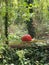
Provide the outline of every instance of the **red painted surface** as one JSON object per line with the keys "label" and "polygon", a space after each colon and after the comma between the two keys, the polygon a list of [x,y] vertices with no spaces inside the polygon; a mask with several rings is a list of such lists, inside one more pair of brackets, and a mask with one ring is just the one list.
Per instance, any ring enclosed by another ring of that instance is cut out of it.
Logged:
{"label": "red painted surface", "polygon": [[32,39],[31,35],[27,34],[23,36],[22,36],[21,40],[24,41],[31,41]]}

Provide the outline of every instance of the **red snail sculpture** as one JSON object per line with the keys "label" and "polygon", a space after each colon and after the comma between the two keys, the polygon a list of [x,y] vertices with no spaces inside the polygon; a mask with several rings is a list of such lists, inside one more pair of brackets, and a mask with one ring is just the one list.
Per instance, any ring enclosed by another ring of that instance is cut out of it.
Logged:
{"label": "red snail sculpture", "polygon": [[32,41],[33,37],[32,39],[31,35],[27,34],[25,36],[24,34],[21,38],[21,39],[24,43],[25,41],[28,42]]}

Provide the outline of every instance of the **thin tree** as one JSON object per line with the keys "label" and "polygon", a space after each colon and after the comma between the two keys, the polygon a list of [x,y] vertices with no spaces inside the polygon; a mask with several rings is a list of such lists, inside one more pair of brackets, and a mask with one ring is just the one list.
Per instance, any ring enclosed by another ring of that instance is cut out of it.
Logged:
{"label": "thin tree", "polygon": [[[33,37],[35,37],[36,33],[35,32],[35,28],[33,24],[32,25],[33,21],[33,19],[34,18],[30,17],[30,20],[27,21],[27,25],[28,33]],[[32,4],[33,2],[33,0],[26,0],[25,3],[26,1],[28,5]],[[29,10],[30,14],[34,13],[33,12],[33,8],[31,6]]]}
{"label": "thin tree", "polygon": [[8,44],[8,0],[5,0],[6,8],[5,19],[5,35],[6,39],[5,43]]}

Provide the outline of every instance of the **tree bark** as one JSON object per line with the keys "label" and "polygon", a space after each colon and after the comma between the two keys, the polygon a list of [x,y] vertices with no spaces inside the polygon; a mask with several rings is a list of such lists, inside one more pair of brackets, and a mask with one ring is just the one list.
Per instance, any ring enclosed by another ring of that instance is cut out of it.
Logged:
{"label": "tree bark", "polygon": [[5,19],[5,35],[6,39],[5,43],[8,44],[8,0],[5,0],[6,8]]}
{"label": "tree bark", "polygon": [[[33,24],[33,18],[31,16],[30,20],[27,21],[27,25],[28,33],[33,37],[35,37],[36,33],[35,32],[35,28]],[[29,5],[33,3],[33,0],[26,0],[27,4]],[[31,6],[29,10],[30,14],[34,13],[33,12],[33,8]]]}

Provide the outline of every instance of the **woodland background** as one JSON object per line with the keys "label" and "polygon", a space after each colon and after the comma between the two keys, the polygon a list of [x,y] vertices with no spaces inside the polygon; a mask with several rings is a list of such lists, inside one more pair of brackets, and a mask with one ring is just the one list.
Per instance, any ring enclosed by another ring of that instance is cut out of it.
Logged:
{"label": "woodland background", "polygon": [[[11,64],[16,65],[49,65],[48,63],[49,61],[48,62],[49,57],[48,53],[49,55],[49,52],[47,48],[46,50],[40,47],[39,48],[40,49],[35,49],[34,47],[32,51],[32,46],[30,49],[28,48],[25,49],[27,50],[23,49],[20,50],[16,49],[12,49],[7,46],[5,44],[5,48],[3,45],[6,43],[7,44],[17,44],[21,43],[21,37],[26,34],[30,34],[32,37],[33,39],[33,37],[39,40],[43,40],[47,41],[45,43],[49,45],[49,0],[0,0],[0,51],[1,49],[0,55],[2,59],[1,60],[1,64],[4,65],[13,65]],[[41,45],[39,43],[42,43],[43,45],[43,42],[39,42],[38,41],[39,46]],[[2,54],[4,57],[5,58],[2,58]],[[4,51],[5,51],[5,53],[1,52]],[[32,58],[29,57],[32,55]],[[18,60],[17,57],[18,57],[20,58]],[[18,63],[15,63],[16,61]],[[37,54],[37,59],[36,57]],[[9,50],[11,49],[11,51]],[[31,55],[30,53],[31,51]],[[26,53],[26,57],[25,55]],[[17,53],[18,51],[18,54]],[[23,54],[21,54],[20,53],[21,53]],[[19,57],[19,55],[20,54],[20,55]],[[15,62],[14,61],[15,59]]]}

